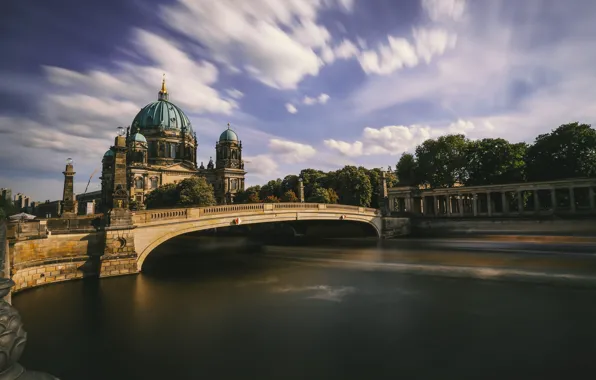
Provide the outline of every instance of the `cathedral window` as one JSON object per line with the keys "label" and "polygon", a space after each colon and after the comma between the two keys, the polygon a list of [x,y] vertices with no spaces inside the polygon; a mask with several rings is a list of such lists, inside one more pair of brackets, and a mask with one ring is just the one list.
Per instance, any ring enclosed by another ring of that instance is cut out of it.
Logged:
{"label": "cathedral window", "polygon": [[176,158],[176,144],[172,143],[170,143],[169,146],[169,157],[172,158]]}
{"label": "cathedral window", "polygon": [[232,190],[236,190],[237,188],[237,179],[231,179],[231,188]]}
{"label": "cathedral window", "polygon": [[138,189],[143,189],[143,178],[141,177],[137,177],[135,180],[135,188]]}
{"label": "cathedral window", "polygon": [[155,177],[154,177],[150,179],[150,184],[152,189],[157,189],[158,185],[158,179]]}

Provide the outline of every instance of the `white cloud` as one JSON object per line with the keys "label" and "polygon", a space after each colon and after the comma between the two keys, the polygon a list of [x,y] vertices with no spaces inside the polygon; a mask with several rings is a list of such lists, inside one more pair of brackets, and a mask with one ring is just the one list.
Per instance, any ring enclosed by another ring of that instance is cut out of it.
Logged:
{"label": "white cloud", "polygon": [[289,113],[294,114],[298,112],[297,108],[293,105],[290,103],[286,103],[285,105],[286,109]]}
{"label": "white cloud", "polygon": [[459,21],[464,17],[466,6],[466,0],[422,0],[421,4],[423,9],[432,21],[449,20]]}
{"label": "white cloud", "polygon": [[175,5],[162,6],[163,19],[173,29],[185,34],[211,51],[215,59],[228,65],[243,67],[248,73],[268,86],[281,89],[293,89],[307,76],[317,76],[324,61],[318,57],[314,49],[324,48],[330,40],[331,36],[325,27],[317,23],[318,14],[325,9],[338,7],[346,11],[351,11],[354,2],[345,0],[286,1],[254,0],[249,2],[240,2],[233,0],[179,0]]}
{"label": "white cloud", "polygon": [[320,104],[326,104],[330,97],[328,94],[323,93],[321,94],[320,94],[318,98],[317,98]]}
{"label": "white cloud", "polygon": [[354,57],[358,54],[359,50],[350,40],[344,39],[334,50],[334,54],[336,58],[341,59],[348,59]]}
{"label": "white cloud", "polygon": [[236,89],[227,89],[226,92],[228,95],[235,99],[240,99],[244,97],[244,93]]}
{"label": "white cloud", "polygon": [[264,154],[253,156],[245,156],[245,166],[246,170],[249,174],[259,176],[257,177],[271,178],[277,175],[278,165],[275,161],[270,155]]}
{"label": "white cloud", "polygon": [[303,99],[302,103],[305,105],[323,104],[326,104],[330,97],[328,94],[322,93],[317,97],[312,98],[314,97],[305,96]]}
{"label": "white cloud", "polygon": [[359,141],[353,143],[349,143],[332,139],[324,140],[324,144],[331,149],[339,151],[343,155],[353,157],[357,156],[361,156],[363,153],[363,143]]}
{"label": "white cloud", "polygon": [[405,67],[413,67],[418,65],[421,59],[428,63],[430,62],[433,56],[441,55],[448,49],[455,47],[456,39],[456,35],[445,30],[439,29],[430,29],[418,28],[413,30],[414,44],[410,43],[407,39],[390,36],[387,37],[389,43],[380,45],[377,50],[365,50],[358,55],[358,59],[364,72],[371,74],[387,75]]}
{"label": "white cloud", "polygon": [[274,156],[277,157],[286,163],[295,163],[302,162],[312,157],[316,154],[316,150],[310,145],[298,143],[295,142],[277,139],[271,139],[269,143],[269,148]]}

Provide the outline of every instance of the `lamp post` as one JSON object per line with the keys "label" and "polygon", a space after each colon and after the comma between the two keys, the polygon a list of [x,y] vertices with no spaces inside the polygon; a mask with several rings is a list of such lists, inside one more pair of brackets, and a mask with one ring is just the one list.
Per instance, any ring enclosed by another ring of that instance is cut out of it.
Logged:
{"label": "lamp post", "polygon": [[304,189],[303,180],[304,179],[300,178],[298,180],[298,186],[299,184],[298,191],[298,196],[300,200],[301,203],[304,203]]}

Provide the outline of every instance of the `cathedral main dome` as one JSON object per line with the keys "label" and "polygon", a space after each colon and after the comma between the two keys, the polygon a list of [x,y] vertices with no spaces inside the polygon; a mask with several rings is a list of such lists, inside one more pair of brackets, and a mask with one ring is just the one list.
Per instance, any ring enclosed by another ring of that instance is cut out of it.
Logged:
{"label": "cathedral main dome", "polygon": [[158,100],[143,107],[135,117],[132,124],[132,128],[136,130],[143,131],[143,129],[151,129],[155,128],[169,130],[184,130],[189,133],[193,133],[192,127],[190,121],[183,111],[177,106],[169,101],[167,92],[164,81],[162,84],[162,88],[159,93]]}

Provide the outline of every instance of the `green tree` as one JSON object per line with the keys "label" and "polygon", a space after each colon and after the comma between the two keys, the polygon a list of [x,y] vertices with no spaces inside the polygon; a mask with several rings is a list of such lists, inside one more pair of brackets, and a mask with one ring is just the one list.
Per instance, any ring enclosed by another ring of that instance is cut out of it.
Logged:
{"label": "green tree", "polygon": [[470,186],[521,182],[525,180],[525,171],[526,167],[525,158],[527,146],[525,143],[511,144],[507,140],[489,138],[470,142],[467,147],[466,154],[466,163],[467,177],[465,181],[465,185]]}
{"label": "green tree", "polygon": [[208,183],[205,177],[194,176],[194,177],[184,179],[178,183],[177,188],[179,196],[178,204],[185,206],[197,206],[201,207],[214,205],[217,203],[215,199],[213,187],[212,185]]}
{"label": "green tree", "polygon": [[269,195],[262,201],[265,203],[280,203],[280,199],[277,197],[273,195]]}
{"label": "green tree", "polygon": [[161,186],[147,194],[145,201],[146,205],[148,209],[174,207],[177,203],[179,199],[179,196],[176,185],[172,183]]}
{"label": "green tree", "polygon": [[299,177],[303,179],[303,184],[304,188],[305,198],[309,198],[313,190],[316,185],[321,183],[327,175],[325,172],[319,170],[311,169],[303,169],[300,173]]}
{"label": "green tree", "polygon": [[237,192],[234,199],[234,203],[260,203],[260,199],[259,202],[248,202],[249,198],[252,194],[256,194],[257,199],[260,191],[261,187],[257,185],[258,186],[252,186],[247,188],[243,191],[241,191]]}
{"label": "green tree", "polygon": [[259,197],[258,193],[250,193],[248,196],[246,203],[262,203],[260,198]]}
{"label": "green tree", "polygon": [[338,185],[336,189],[338,194],[340,203],[350,205],[369,207],[371,202],[372,192],[372,186],[369,178],[364,171],[353,166],[346,166],[338,171]]}
{"label": "green tree", "polygon": [[267,183],[267,184],[262,186],[259,193],[259,197],[262,199],[268,198],[266,197],[270,196],[274,196],[278,198],[282,196],[282,180],[280,179],[275,179],[277,180],[272,180]]}
{"label": "green tree", "polygon": [[12,201],[11,199],[5,200],[4,198],[0,198],[0,219],[3,219],[7,217],[15,214],[19,212],[19,211]]}
{"label": "green tree", "polygon": [[410,153],[403,153],[399,160],[397,164],[395,173],[397,177],[397,180],[400,185],[409,186],[415,186],[420,184],[419,171],[418,163],[414,155]]}
{"label": "green tree", "polygon": [[298,192],[298,181],[299,177],[295,175],[287,175],[282,181],[281,187],[281,191],[285,194],[288,191]]}
{"label": "green tree", "polygon": [[419,182],[422,184],[429,184],[432,188],[447,187],[452,187],[457,183],[464,183],[466,180],[466,150],[469,142],[464,135],[444,135],[435,140],[429,139],[424,142],[416,148],[416,156],[418,164]]}
{"label": "green tree", "polygon": [[596,131],[589,125],[576,122],[559,126],[550,133],[538,135],[533,145],[528,148],[526,157],[528,181],[543,181],[579,177],[591,177],[596,176]]}
{"label": "green tree", "polygon": [[327,204],[331,203],[328,190],[324,188],[317,186],[312,190],[312,192],[311,196],[305,200],[310,203],[327,203]]}
{"label": "green tree", "polygon": [[7,216],[3,208],[0,208],[0,220],[2,220],[6,218]]}
{"label": "green tree", "polygon": [[335,190],[331,188],[327,188],[329,189],[326,189],[328,194],[328,199],[329,201],[325,203],[333,204],[337,204],[339,199],[339,197]]}
{"label": "green tree", "polygon": [[299,202],[299,200],[294,191],[290,190],[287,190],[284,194],[282,198],[282,202]]}

